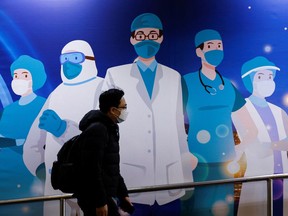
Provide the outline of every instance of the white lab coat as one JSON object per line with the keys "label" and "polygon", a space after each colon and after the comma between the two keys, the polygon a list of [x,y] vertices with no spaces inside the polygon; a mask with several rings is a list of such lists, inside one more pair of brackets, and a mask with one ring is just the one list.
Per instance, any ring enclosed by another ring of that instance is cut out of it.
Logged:
{"label": "white lab coat", "polygon": [[[258,129],[258,142],[252,143],[247,147],[245,151],[247,162],[247,168],[245,173],[245,177],[251,176],[266,175],[270,175],[274,173],[274,161],[273,150],[263,146],[263,142],[271,142],[267,129],[264,124],[260,116],[253,105],[249,99],[246,99],[247,102],[245,106],[246,106],[250,114]],[[249,215],[258,216],[263,216],[267,215],[267,183],[264,181],[259,182],[243,183],[242,186],[238,211],[238,216],[245,216]],[[280,108],[270,103],[268,103],[277,124],[278,134],[280,140],[286,138],[287,134],[285,132],[281,112],[284,111]],[[287,180],[284,180],[284,187],[283,191],[284,195],[284,211],[283,215],[288,215],[287,207],[288,209],[288,184]],[[288,172],[288,165],[287,152],[282,150],[281,155],[282,153],[283,172],[286,173]]]}
{"label": "white lab coat", "polygon": [[[150,99],[141,75],[136,64],[136,63],[109,68],[105,77],[103,86],[104,90],[114,87],[123,89],[125,93],[124,97],[128,106],[128,115],[127,120],[120,124],[120,157],[121,173],[125,181],[128,188],[179,183],[188,182],[192,182],[192,164],[187,143],[187,136],[185,132],[182,99],[181,77],[177,71],[160,64],[158,64],[153,91],[152,98]],[[174,190],[172,191],[159,191],[146,193],[130,194],[131,201],[137,203],[153,205],[156,200],[159,205],[165,204],[179,198],[185,194],[184,190]]]}

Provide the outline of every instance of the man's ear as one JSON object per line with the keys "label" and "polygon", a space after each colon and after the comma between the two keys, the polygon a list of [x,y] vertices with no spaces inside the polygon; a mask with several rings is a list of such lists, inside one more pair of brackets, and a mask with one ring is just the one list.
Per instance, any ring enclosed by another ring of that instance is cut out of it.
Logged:
{"label": "man's ear", "polygon": [[115,113],[115,115],[119,114],[119,110],[115,107],[110,107],[109,111],[111,115],[112,113],[114,115]]}
{"label": "man's ear", "polygon": [[198,47],[195,52],[196,52],[196,55],[201,58],[204,56],[202,55],[204,55],[202,50]]}
{"label": "man's ear", "polygon": [[160,36],[157,41],[160,45],[162,43],[164,38],[163,34],[162,33],[161,38]]}
{"label": "man's ear", "polygon": [[137,43],[136,39],[131,36],[130,38],[130,42],[133,46]]}

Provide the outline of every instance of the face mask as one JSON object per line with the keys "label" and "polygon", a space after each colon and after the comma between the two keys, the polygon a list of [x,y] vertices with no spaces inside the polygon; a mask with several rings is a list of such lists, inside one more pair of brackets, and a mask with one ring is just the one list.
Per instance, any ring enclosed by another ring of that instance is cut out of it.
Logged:
{"label": "face mask", "polygon": [[13,91],[16,95],[23,95],[29,91],[27,90],[30,90],[31,89],[30,84],[31,81],[29,80],[20,80],[16,79],[18,80],[12,80],[11,86]]}
{"label": "face mask", "polygon": [[210,51],[207,51],[204,55],[207,62],[208,63],[216,67],[222,62],[224,56],[224,52],[221,50],[214,50]]}
{"label": "face mask", "polygon": [[156,55],[160,48],[160,44],[154,41],[148,40],[144,40],[134,45],[134,48],[136,52],[140,57],[145,58],[150,58]]}
{"label": "face mask", "polygon": [[81,73],[82,69],[82,65],[78,64],[76,64],[69,62],[65,62],[63,65],[63,70],[64,74],[67,79],[72,79],[76,77]]}
{"label": "face mask", "polygon": [[122,109],[120,114],[117,118],[117,122],[120,123],[126,120],[126,119],[128,115],[128,113],[126,109]]}
{"label": "face mask", "polygon": [[259,95],[263,97],[268,97],[272,95],[274,93],[275,89],[275,82],[272,80],[263,80],[265,81],[254,82],[253,85],[253,92],[255,92]]}

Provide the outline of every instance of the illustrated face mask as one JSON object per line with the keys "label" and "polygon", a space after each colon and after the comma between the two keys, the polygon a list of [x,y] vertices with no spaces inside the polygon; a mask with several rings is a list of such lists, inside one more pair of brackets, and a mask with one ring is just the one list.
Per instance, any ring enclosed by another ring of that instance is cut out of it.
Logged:
{"label": "illustrated face mask", "polygon": [[205,53],[204,54],[205,58],[207,62],[208,63],[216,67],[221,63],[224,57],[224,52],[221,50],[211,50],[213,51],[208,51]]}
{"label": "illustrated face mask", "polygon": [[65,62],[63,65],[63,70],[64,74],[67,79],[72,79],[76,77],[81,73],[82,69],[82,65],[78,64],[76,64],[69,62]]}
{"label": "illustrated face mask", "polygon": [[117,118],[117,122],[120,123],[126,120],[127,119],[128,113],[126,109],[122,109],[124,110],[121,110],[121,112],[119,116]]}
{"label": "illustrated face mask", "polygon": [[30,84],[31,80],[20,80],[16,79],[18,80],[12,80],[11,86],[13,91],[16,95],[22,95],[26,93],[31,89]]}
{"label": "illustrated face mask", "polygon": [[134,45],[134,48],[136,52],[138,55],[139,56],[143,58],[150,58],[156,55],[158,52],[160,48],[160,44],[154,41],[148,40],[144,40]]}
{"label": "illustrated face mask", "polygon": [[275,89],[275,82],[272,80],[263,80],[265,81],[254,82],[253,85],[253,92],[254,90],[257,94],[262,96],[263,97],[268,97],[272,95],[274,93]]}

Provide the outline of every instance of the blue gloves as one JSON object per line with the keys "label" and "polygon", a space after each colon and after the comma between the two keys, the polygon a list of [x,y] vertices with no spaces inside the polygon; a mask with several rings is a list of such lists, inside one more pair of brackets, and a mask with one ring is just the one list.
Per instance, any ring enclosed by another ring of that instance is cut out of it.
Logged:
{"label": "blue gloves", "polygon": [[45,110],[40,118],[38,127],[49,132],[54,135],[54,136],[59,137],[65,132],[67,125],[66,121],[62,120],[55,111],[47,109],[48,110]]}

